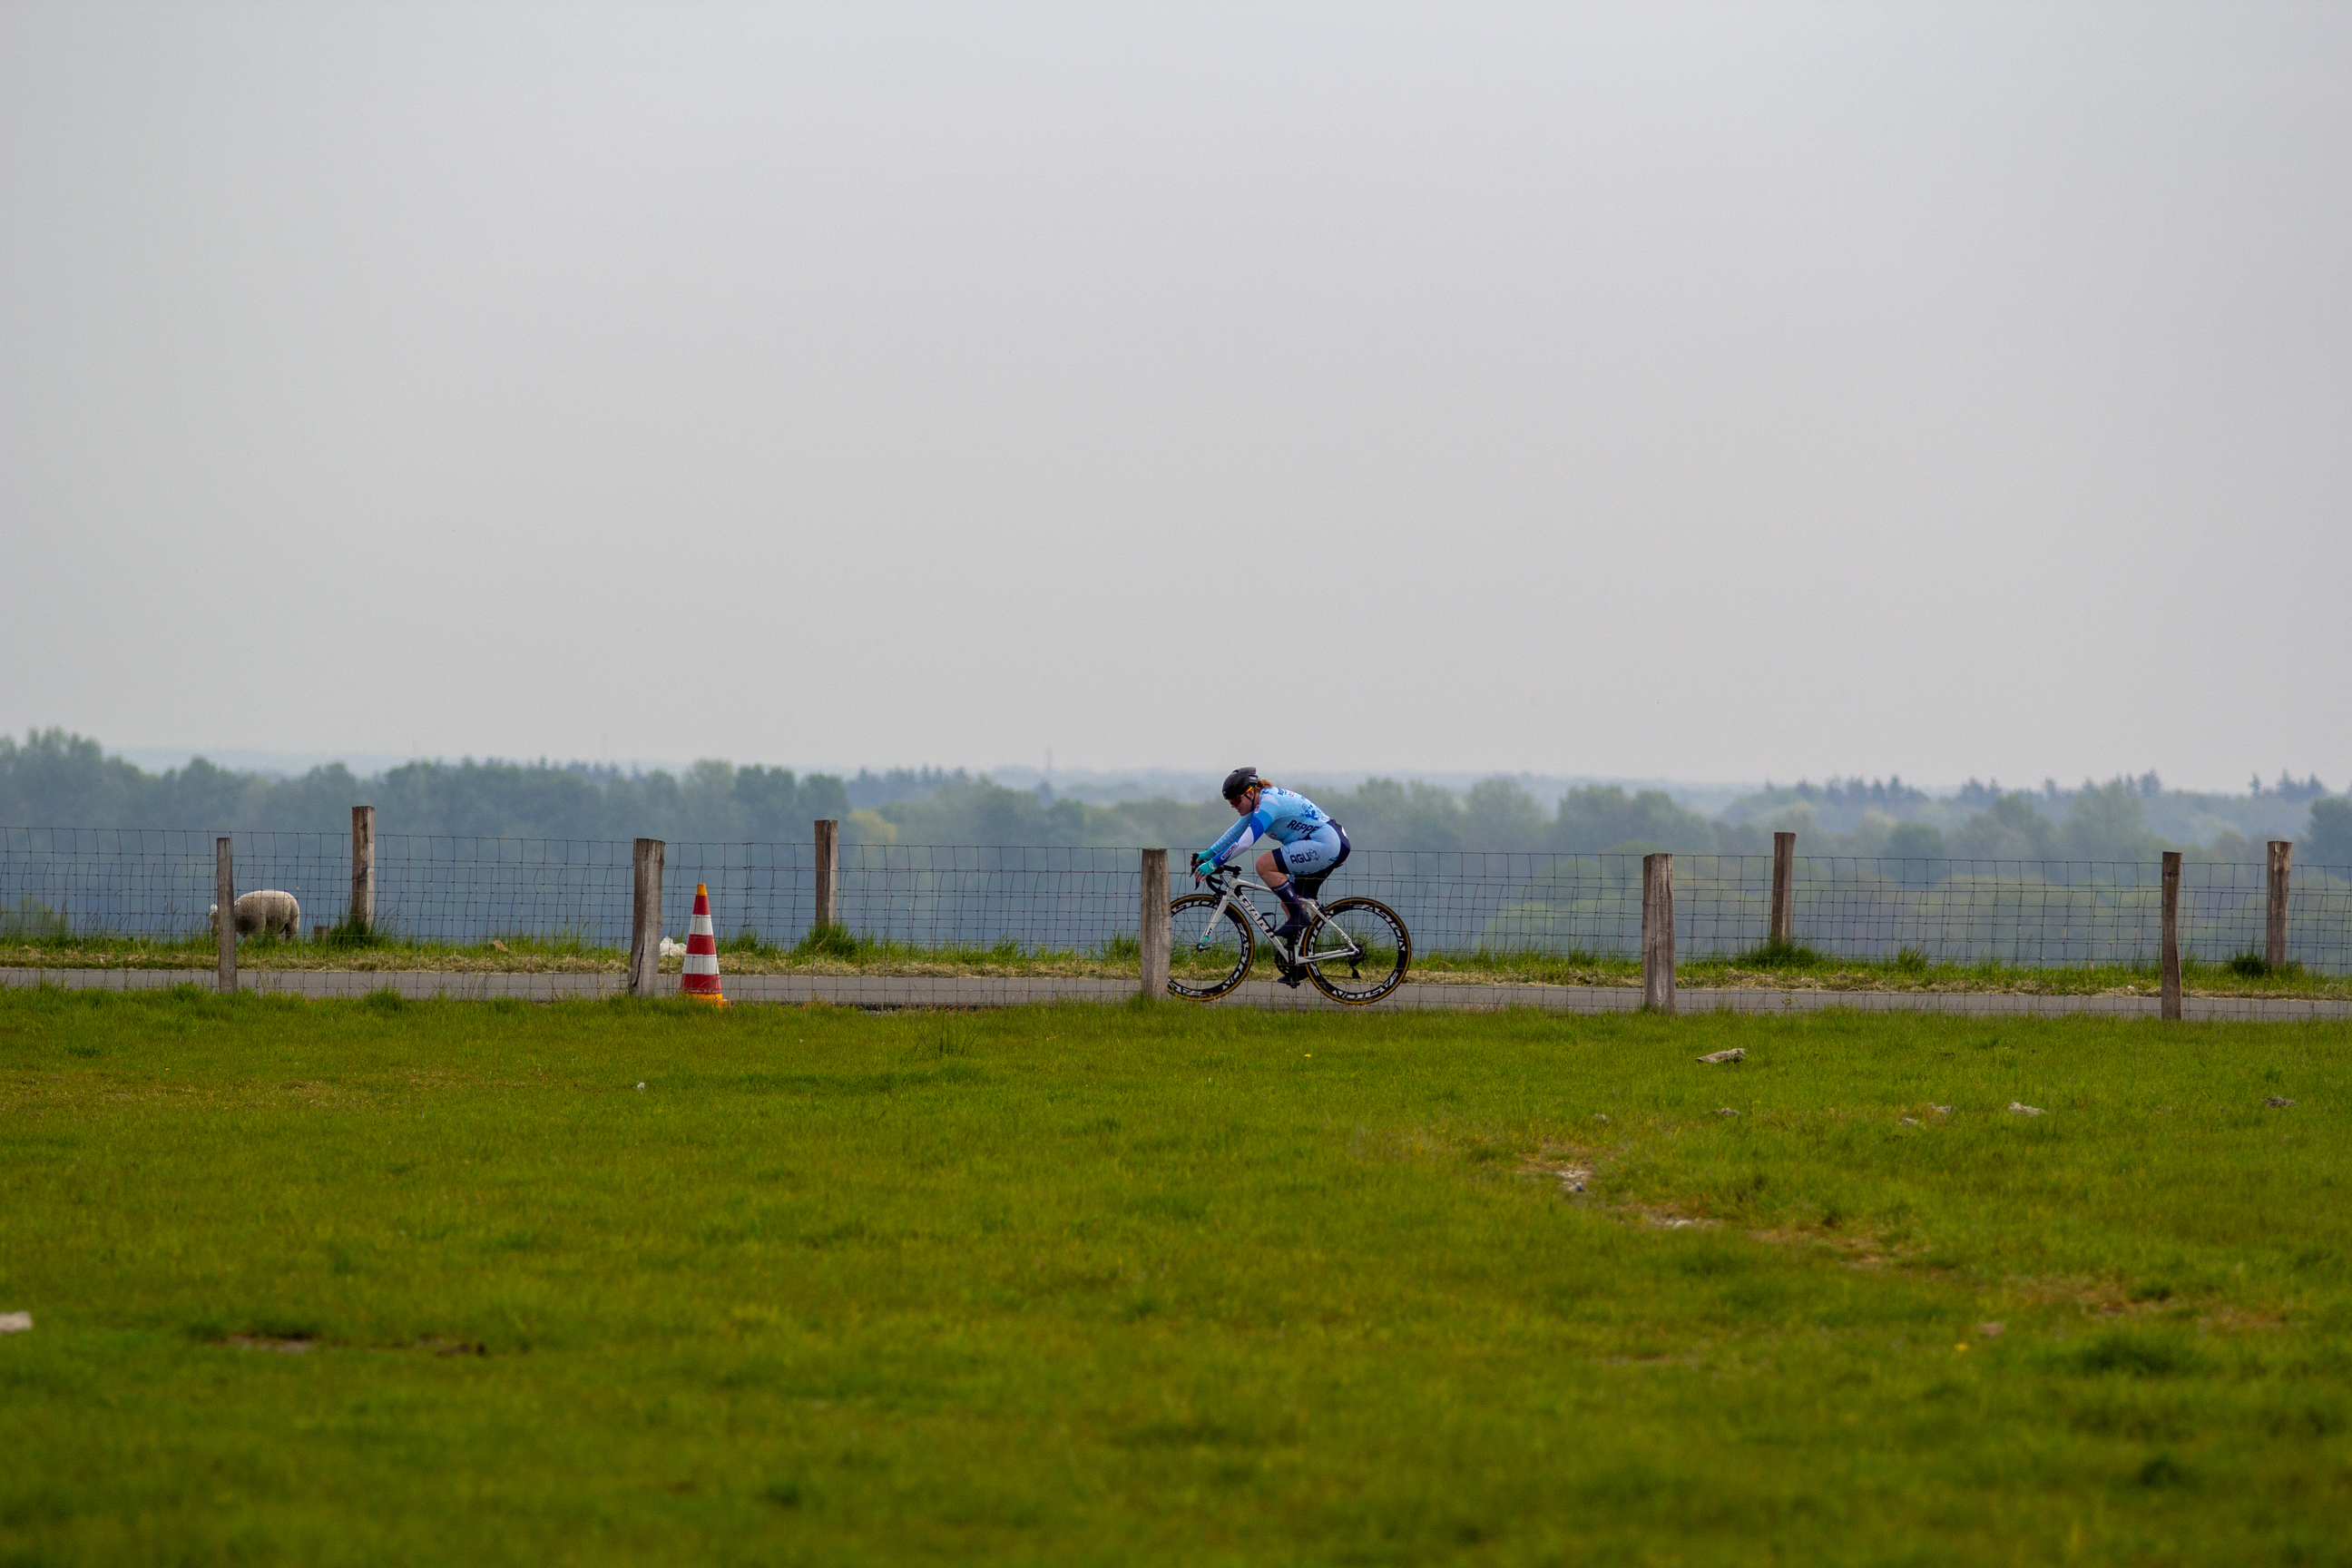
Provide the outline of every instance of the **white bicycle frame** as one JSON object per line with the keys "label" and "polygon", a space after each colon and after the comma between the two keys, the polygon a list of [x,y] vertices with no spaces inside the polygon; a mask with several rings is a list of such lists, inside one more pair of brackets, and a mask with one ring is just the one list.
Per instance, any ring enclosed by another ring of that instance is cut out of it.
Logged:
{"label": "white bicycle frame", "polygon": [[[1240,896],[1249,889],[1275,894],[1270,886],[1244,875],[1234,867],[1222,867],[1199,875],[1201,879],[1222,896],[1219,907],[1212,913],[1205,931],[1212,935],[1221,929],[1227,908],[1237,906],[1247,912],[1286,964],[1297,964],[1300,960],[1295,943],[1277,936],[1276,924],[1253,900]],[[1340,927],[1328,926],[1348,942],[1347,949],[1312,954],[1317,961],[1362,958],[1364,950]],[[1318,901],[1301,894],[1300,902],[1311,917],[1303,937],[1310,937],[1328,925]],[[1206,948],[1207,937],[1195,943],[1196,952]]]}

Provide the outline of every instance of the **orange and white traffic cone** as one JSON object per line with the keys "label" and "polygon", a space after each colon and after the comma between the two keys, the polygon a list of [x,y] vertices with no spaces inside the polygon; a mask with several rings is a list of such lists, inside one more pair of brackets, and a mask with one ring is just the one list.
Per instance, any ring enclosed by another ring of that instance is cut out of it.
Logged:
{"label": "orange and white traffic cone", "polygon": [[721,990],[715,937],[709,908],[707,884],[698,884],[680,983],[680,994],[723,1007],[727,1003]]}

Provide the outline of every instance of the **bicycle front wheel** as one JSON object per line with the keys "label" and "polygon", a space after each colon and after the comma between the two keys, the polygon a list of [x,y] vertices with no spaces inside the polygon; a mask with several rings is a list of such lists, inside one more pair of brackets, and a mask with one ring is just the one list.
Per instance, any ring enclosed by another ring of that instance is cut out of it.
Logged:
{"label": "bicycle front wheel", "polygon": [[1412,957],[1410,934],[1402,920],[1384,905],[1370,898],[1351,897],[1324,906],[1324,917],[1310,932],[1301,959],[1315,985],[1332,1000],[1348,1005],[1368,1005],[1390,994],[1405,977]]}
{"label": "bicycle front wheel", "polygon": [[1195,893],[1171,900],[1169,992],[1179,996],[1207,1001],[1224,994],[1239,984],[1252,964],[1255,948],[1255,933],[1240,905],[1213,894]]}

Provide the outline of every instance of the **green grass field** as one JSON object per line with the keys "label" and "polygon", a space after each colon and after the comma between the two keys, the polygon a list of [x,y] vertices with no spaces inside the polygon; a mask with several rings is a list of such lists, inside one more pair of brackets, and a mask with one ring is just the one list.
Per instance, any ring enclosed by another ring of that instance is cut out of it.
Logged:
{"label": "green grass field", "polygon": [[[1809,1015],[1792,1018],[1259,1014],[1159,1005],[950,1015],[672,1005],[349,1002],[0,991],[0,1311],[29,1310],[34,1330],[0,1338],[0,1563],[2347,1563],[2352,1542],[2352,1028]],[[1735,1045],[1745,1063],[1707,1068],[1692,1058]]]}

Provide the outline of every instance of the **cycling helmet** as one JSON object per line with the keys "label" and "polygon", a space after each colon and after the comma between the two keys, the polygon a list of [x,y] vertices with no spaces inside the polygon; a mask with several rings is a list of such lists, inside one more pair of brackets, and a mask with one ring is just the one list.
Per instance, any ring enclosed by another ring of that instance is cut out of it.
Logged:
{"label": "cycling helmet", "polygon": [[1231,802],[1248,790],[1252,785],[1263,783],[1253,767],[1241,767],[1232,771],[1224,779],[1222,791],[1224,799]]}

